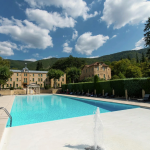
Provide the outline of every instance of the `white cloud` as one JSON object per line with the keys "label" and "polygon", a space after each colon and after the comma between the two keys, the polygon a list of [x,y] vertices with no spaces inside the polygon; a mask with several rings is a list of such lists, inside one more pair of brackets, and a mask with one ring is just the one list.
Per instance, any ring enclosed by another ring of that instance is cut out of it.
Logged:
{"label": "white cloud", "polygon": [[92,33],[91,32],[87,32],[83,34],[79,37],[75,46],[75,50],[79,53],[89,55],[91,55],[93,51],[98,49],[99,47],[103,46],[103,45],[109,38],[108,36],[104,36],[99,34],[100,35],[92,36]]}
{"label": "white cloud", "polygon": [[67,42],[63,44],[63,52],[70,53],[72,52],[72,47],[69,47],[68,43],[70,42]]}
{"label": "white cloud", "polygon": [[36,59],[32,58],[30,59],[25,59],[25,61],[31,61],[33,62],[38,61]]}
{"label": "white cloud", "polygon": [[39,57],[39,54],[37,53],[33,54],[31,54],[35,57]]}
{"label": "white cloud", "polygon": [[7,41],[3,41],[5,42],[0,42],[0,55],[7,56],[15,55],[14,54],[13,49],[18,49],[16,44],[14,43],[9,42]]}
{"label": "white cloud", "polygon": [[72,40],[75,40],[78,36],[78,31],[74,30],[72,37]]}
{"label": "white cloud", "polygon": [[101,56],[92,56],[90,57],[86,57],[89,58],[97,58]]}
{"label": "white cloud", "polygon": [[9,35],[14,39],[18,41],[20,41],[25,44],[27,45],[21,47],[24,48],[35,48],[44,49],[50,46],[53,47],[52,39],[49,35],[49,30],[45,29],[43,29],[30,22],[26,20],[23,21],[12,18],[12,20],[7,20],[9,19],[5,18],[0,17],[0,33],[4,34]]}
{"label": "white cloud", "polygon": [[42,59],[45,59],[56,58],[57,56],[58,55],[54,56],[49,56]]}
{"label": "white cloud", "polygon": [[24,49],[26,50],[22,50],[24,54],[25,53],[28,53],[30,51],[28,50]]}
{"label": "white cloud", "polygon": [[113,35],[113,37],[112,38],[118,37],[116,36],[118,35]]}
{"label": "white cloud", "polygon": [[24,1],[28,2],[31,7],[36,8],[40,8],[46,6],[52,6],[52,5],[59,8],[61,7],[62,8],[64,13],[66,13],[71,16],[75,18],[81,16],[85,19],[83,20],[85,20],[92,17],[96,16],[99,13],[94,12],[94,14],[88,14],[88,11],[90,11],[90,9],[91,8],[87,7],[87,3],[85,1],[81,0],[26,0]]}
{"label": "white cloud", "polygon": [[26,9],[26,13],[28,17],[31,21],[35,21],[40,27],[55,31],[57,27],[62,28],[68,27],[66,28],[74,27],[76,22],[73,18],[67,16],[67,14],[64,16],[61,15],[56,12],[51,13],[53,12],[48,13],[47,11],[38,9]]}
{"label": "white cloud", "polygon": [[144,48],[145,42],[143,37],[142,39],[140,39],[137,43],[136,41],[135,48],[132,50],[139,50]]}
{"label": "white cloud", "polygon": [[118,29],[126,25],[127,24],[134,25],[139,23],[142,22],[146,21],[149,16],[150,12],[150,1],[146,0],[107,0],[104,2],[104,6],[103,15],[101,18],[102,20],[106,22],[108,27],[112,24],[114,24],[114,29]]}

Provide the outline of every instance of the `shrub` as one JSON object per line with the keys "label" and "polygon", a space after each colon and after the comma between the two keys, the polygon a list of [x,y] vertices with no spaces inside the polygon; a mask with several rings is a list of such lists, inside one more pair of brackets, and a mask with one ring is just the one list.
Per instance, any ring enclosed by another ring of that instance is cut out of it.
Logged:
{"label": "shrub", "polygon": [[14,90],[14,87],[10,87],[10,90]]}

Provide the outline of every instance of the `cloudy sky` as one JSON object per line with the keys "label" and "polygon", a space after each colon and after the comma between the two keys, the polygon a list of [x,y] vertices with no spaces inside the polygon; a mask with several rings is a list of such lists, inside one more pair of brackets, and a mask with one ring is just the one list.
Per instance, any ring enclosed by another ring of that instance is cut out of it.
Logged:
{"label": "cloudy sky", "polygon": [[123,51],[135,49],[137,50],[144,47],[143,34],[144,24],[150,15],[150,1],[146,0],[0,0],[0,55],[4,58],[18,60],[29,60],[33,61],[55,57],[65,57],[72,55],[75,57],[87,57],[92,58]]}

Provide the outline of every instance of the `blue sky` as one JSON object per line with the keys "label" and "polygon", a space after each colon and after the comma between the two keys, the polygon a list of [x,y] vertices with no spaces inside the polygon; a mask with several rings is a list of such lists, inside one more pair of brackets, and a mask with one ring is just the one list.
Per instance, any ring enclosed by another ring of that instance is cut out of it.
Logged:
{"label": "blue sky", "polygon": [[59,0],[2,0],[0,2],[0,55],[4,58],[16,60],[29,60],[33,61],[55,57],[65,57],[72,55],[75,57],[85,57],[92,58],[128,50],[138,50],[144,47],[143,32],[145,22],[148,18],[150,13],[150,1],[146,0],[131,0],[129,1],[121,0]]}

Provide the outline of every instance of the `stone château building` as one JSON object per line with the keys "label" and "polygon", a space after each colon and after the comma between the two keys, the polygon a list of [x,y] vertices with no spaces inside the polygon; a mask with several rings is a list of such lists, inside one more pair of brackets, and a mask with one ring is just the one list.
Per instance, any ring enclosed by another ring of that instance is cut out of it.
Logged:
{"label": "stone ch\u00e2teau building", "polygon": [[[30,70],[25,66],[26,67],[21,70],[11,70],[13,73],[13,75],[9,78],[7,82],[4,86],[4,88],[8,88],[12,87],[17,88],[19,87],[26,88],[26,86],[32,83],[35,83],[39,85],[44,88],[44,84],[49,86],[54,87],[54,79],[49,79],[47,75],[48,71],[40,71]],[[64,75],[60,77],[61,78],[56,80],[57,82],[57,86],[60,87],[61,87],[61,84],[66,84],[66,74],[64,74]],[[26,65],[28,64],[24,64]]]}
{"label": "stone ch\u00e2teau building", "polygon": [[111,79],[111,68],[109,66],[102,62],[98,63],[100,62],[96,62],[90,65],[85,65],[81,72],[80,80],[82,80],[87,77],[92,77],[96,75],[97,75],[102,79],[108,80]]}

